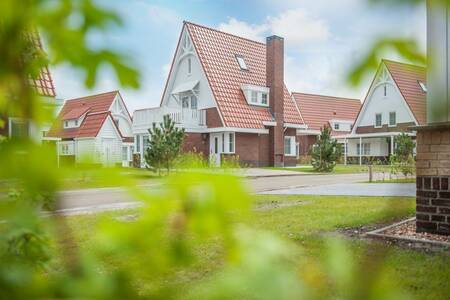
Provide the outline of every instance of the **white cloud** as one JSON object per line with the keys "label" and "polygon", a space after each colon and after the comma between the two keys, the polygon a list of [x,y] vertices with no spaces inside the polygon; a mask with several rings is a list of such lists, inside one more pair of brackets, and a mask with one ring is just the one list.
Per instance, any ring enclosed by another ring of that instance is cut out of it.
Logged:
{"label": "white cloud", "polygon": [[305,9],[299,8],[285,11],[285,12],[275,17],[268,17],[267,20],[268,25],[272,33],[284,37],[288,43],[296,44],[314,42],[322,42],[327,40],[331,35],[328,25],[325,20],[311,16]]}
{"label": "white cloud", "polygon": [[218,30],[222,31],[243,37],[253,40],[259,41],[263,41],[264,36],[263,35],[268,29],[267,24],[255,25],[249,24],[243,21],[240,21],[234,18],[229,18],[228,22],[219,24]]}

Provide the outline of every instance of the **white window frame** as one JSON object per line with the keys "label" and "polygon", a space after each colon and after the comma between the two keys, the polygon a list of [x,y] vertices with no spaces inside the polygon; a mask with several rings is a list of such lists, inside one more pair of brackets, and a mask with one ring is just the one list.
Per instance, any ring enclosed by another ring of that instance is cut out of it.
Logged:
{"label": "white window frame", "polygon": [[336,129],[337,131],[340,130],[340,124],[338,123],[334,123],[334,127],[333,125],[335,131]]}
{"label": "white window frame", "polygon": [[[252,85],[248,84],[242,84],[241,88],[244,94],[246,100],[249,105],[259,106],[264,107],[269,107],[270,99],[270,90],[268,87]],[[263,102],[263,95],[265,95],[265,99],[266,103]]]}
{"label": "white window frame", "polygon": [[[383,114],[381,113],[377,113],[375,114],[374,127],[377,128],[382,128],[383,126]],[[377,117],[380,116],[381,122],[380,120],[380,125],[377,125]]]}
{"label": "white window frame", "polygon": [[424,82],[420,81],[418,81],[418,85],[419,84],[421,88],[424,93],[427,93],[428,89],[427,91],[427,87]]}
{"label": "white window frame", "polygon": [[233,154],[235,153],[235,133],[233,132],[228,134],[228,153]]}
{"label": "white window frame", "polygon": [[[389,115],[388,126],[391,127],[396,127],[397,125],[397,116],[395,111],[391,111],[390,113],[389,111]],[[395,119],[395,123],[393,125],[391,122],[391,114],[394,114]]]}
{"label": "white window frame", "polygon": [[[290,157],[295,157],[296,155],[296,137],[294,136],[285,136],[284,139],[284,155]],[[287,152],[286,143],[287,140],[289,140],[289,152]]]}
{"label": "white window frame", "polygon": [[261,104],[264,105],[268,105],[268,93],[262,92],[261,95]]}
{"label": "white window frame", "polygon": [[243,56],[239,55],[235,55],[237,62],[241,70],[248,71],[248,67]]}
{"label": "white window frame", "polygon": [[250,93],[250,100],[252,101],[249,101],[253,104],[258,104],[258,93],[257,91],[253,91],[253,89]]}

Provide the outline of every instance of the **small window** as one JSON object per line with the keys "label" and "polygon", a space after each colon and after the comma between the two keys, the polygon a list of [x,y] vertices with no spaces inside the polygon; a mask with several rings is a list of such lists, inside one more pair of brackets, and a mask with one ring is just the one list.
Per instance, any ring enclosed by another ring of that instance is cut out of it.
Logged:
{"label": "small window", "polygon": [[189,97],[186,96],[182,98],[182,108],[189,108]]}
{"label": "small window", "polygon": [[370,155],[370,148],[371,144],[369,143],[364,143],[363,146],[363,154],[366,155]]}
{"label": "small window", "polygon": [[424,93],[427,93],[427,88],[424,82],[420,81],[418,81],[419,84],[421,88]]}
{"label": "small window", "polygon": [[265,105],[266,105],[268,104],[267,97],[268,96],[267,93],[262,93],[261,99],[261,103]]}
{"label": "small window", "polygon": [[389,125],[391,126],[395,126],[396,124],[396,112],[390,112],[389,115]]}
{"label": "small window", "polygon": [[78,120],[76,120],[74,122],[76,127],[77,125],[78,127]]}
{"label": "small window", "polygon": [[230,133],[229,136],[229,151],[230,153],[234,153],[235,152],[234,137],[234,133]]}
{"label": "small window", "polygon": [[65,128],[69,127],[69,122],[67,121],[64,122],[64,127],[67,127]]}
{"label": "small window", "polygon": [[334,123],[334,128],[335,130],[339,130],[340,128],[340,124],[338,123]]}
{"label": "small window", "polygon": [[258,92],[255,91],[251,91],[251,102],[253,103],[257,103],[258,101]]}
{"label": "small window", "polygon": [[222,153],[226,152],[225,151],[225,135],[223,132],[222,137]]}
{"label": "small window", "polygon": [[248,68],[244,59],[242,56],[237,56],[236,54],[236,58],[238,63],[241,70],[248,70]]}
{"label": "small window", "polygon": [[192,95],[191,98],[191,109],[196,110],[198,106],[197,103],[198,103],[197,98],[195,95]]}
{"label": "small window", "polygon": [[375,121],[375,127],[382,127],[382,114],[376,114]]}
{"label": "small window", "polygon": [[284,151],[285,155],[290,156],[294,156],[296,155],[295,151],[296,151],[295,137],[293,136],[288,136],[284,138]]}
{"label": "small window", "polygon": [[386,98],[387,94],[387,86],[385,83],[384,88],[384,95]]}
{"label": "small window", "polygon": [[188,58],[187,62],[188,64],[188,74],[190,75],[192,72],[192,63],[191,58]]}

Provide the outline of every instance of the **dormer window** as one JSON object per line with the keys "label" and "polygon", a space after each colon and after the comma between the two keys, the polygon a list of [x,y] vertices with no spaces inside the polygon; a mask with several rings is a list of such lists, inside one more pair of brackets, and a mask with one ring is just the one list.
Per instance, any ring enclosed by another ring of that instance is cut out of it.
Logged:
{"label": "dormer window", "polygon": [[427,93],[427,88],[424,82],[420,81],[418,81],[418,85],[419,84],[421,88],[424,93]]}
{"label": "dormer window", "polygon": [[78,126],[78,120],[75,120],[74,122],[75,126]]}
{"label": "dormer window", "polygon": [[236,55],[236,59],[238,63],[241,70],[248,70],[248,68],[246,63],[243,57],[241,56]]}
{"label": "dormer window", "polygon": [[269,106],[269,88],[261,86],[249,85],[250,84],[245,84],[241,86],[241,88],[244,94],[246,100],[249,105],[253,105],[267,107]]}
{"label": "dormer window", "polygon": [[69,127],[69,122],[67,121],[64,122],[64,126],[65,128]]}
{"label": "dormer window", "polygon": [[334,130],[339,130],[340,128],[340,124],[338,123],[334,123]]}

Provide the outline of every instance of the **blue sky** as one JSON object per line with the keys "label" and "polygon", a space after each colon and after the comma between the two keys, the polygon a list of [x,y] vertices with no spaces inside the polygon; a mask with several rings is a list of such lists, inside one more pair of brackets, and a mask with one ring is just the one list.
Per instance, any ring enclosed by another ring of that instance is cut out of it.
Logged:
{"label": "blue sky", "polygon": [[[140,90],[127,90],[120,87],[109,69],[103,69],[99,75],[97,85],[92,91],[83,87],[83,80],[79,73],[64,65],[55,67],[52,71],[56,86],[58,98],[67,99],[120,88],[130,111],[141,108],[158,106],[172,58],[182,26],[182,21],[186,20],[264,42],[264,37],[275,34],[285,37],[286,48],[285,59],[285,81],[290,91],[314,93],[363,99],[371,78],[367,78],[364,83],[357,87],[349,87],[346,83],[346,73],[366,52],[373,41],[379,36],[409,37],[416,39],[424,51],[426,38],[426,14],[424,6],[409,8],[378,6],[369,5],[363,0],[286,0],[282,1],[266,0],[167,0],[163,1],[151,0],[98,0],[99,3],[114,10],[122,17],[124,24],[122,28],[113,28],[108,34],[92,35],[92,44],[105,44],[126,54],[141,73],[142,78]],[[393,53],[386,53],[385,58],[398,59]]]}

